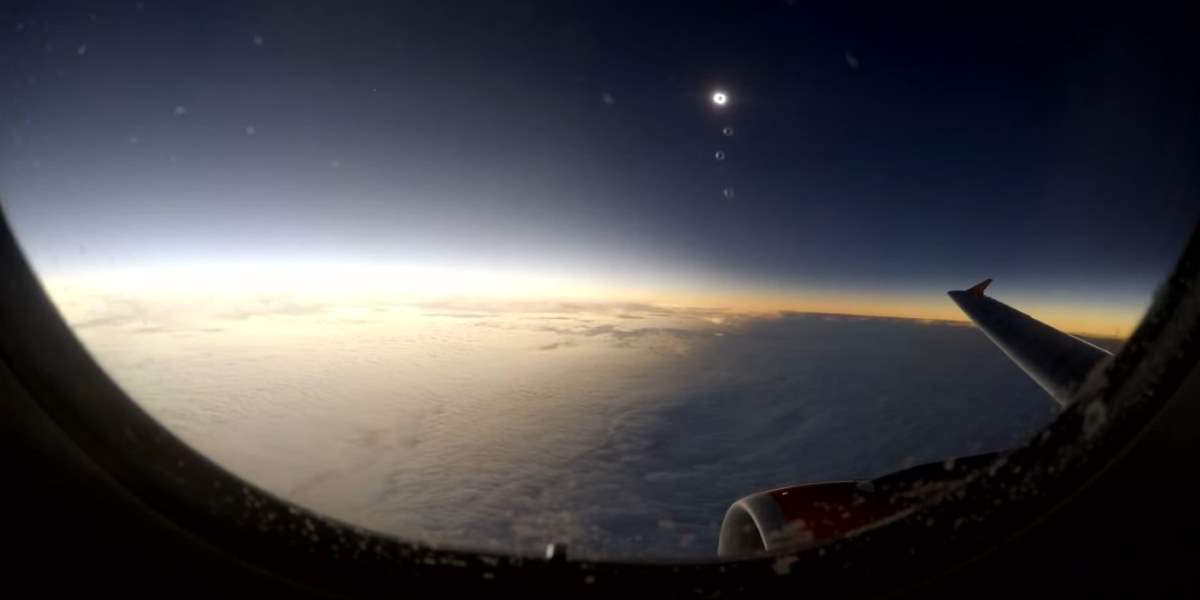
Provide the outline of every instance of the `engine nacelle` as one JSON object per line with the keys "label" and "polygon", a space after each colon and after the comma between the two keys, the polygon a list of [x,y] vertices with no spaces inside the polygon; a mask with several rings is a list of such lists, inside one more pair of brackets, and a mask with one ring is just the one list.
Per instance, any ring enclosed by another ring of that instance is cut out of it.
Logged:
{"label": "engine nacelle", "polygon": [[719,537],[718,554],[723,557],[751,554],[805,545],[841,536],[896,513],[910,505],[906,501],[891,501],[892,495],[876,493],[869,481],[843,481],[810,484],[779,488],[750,495],[732,504],[725,514]]}
{"label": "engine nacelle", "polygon": [[999,453],[987,453],[946,461],[929,463],[901,470],[873,480],[824,482],[779,488],[750,495],[735,502],[726,512],[719,535],[718,554],[724,558],[814,544],[849,534],[916,505],[952,485],[961,477],[996,460]]}

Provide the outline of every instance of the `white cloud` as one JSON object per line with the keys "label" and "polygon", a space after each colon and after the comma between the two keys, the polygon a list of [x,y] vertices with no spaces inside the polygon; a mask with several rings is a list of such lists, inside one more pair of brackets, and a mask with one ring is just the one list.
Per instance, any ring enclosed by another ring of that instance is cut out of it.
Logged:
{"label": "white cloud", "polygon": [[77,302],[76,330],[109,373],[157,418],[226,467],[279,494],[360,525],[447,545],[539,552],[546,542],[567,542],[574,555],[711,556],[724,508],[743,494],[790,483],[882,474],[906,459],[931,460],[1006,446],[1049,417],[1051,403],[980,334],[971,328],[889,319],[833,319],[800,314],[756,319],[700,309],[673,309],[635,303],[450,301],[415,305],[310,303],[282,294],[161,306],[115,297]]}

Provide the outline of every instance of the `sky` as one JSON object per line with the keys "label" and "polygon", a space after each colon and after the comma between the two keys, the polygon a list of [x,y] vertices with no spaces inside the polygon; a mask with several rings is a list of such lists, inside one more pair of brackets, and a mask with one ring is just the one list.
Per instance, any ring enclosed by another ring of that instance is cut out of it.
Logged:
{"label": "sky", "polygon": [[961,320],[945,293],[993,276],[995,296],[1066,330],[1122,337],[1130,332],[1194,226],[1200,145],[1195,46],[1178,15],[1044,9],[1035,14],[815,7],[799,2],[579,3],[254,3],[137,1],[104,3],[12,2],[0,11],[0,203],[37,269],[50,285],[95,290],[153,289],[158,294],[230,293],[387,294],[425,299],[480,298],[622,301],[762,312],[793,310]]}

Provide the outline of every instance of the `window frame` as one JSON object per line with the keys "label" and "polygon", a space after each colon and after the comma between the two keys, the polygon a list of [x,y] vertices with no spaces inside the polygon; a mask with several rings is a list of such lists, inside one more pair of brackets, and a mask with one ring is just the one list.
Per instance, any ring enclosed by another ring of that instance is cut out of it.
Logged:
{"label": "window frame", "polygon": [[0,306],[0,358],[44,415],[102,470],[146,508],[223,553],[299,585],[330,593],[368,594],[394,590],[413,579],[457,589],[473,586],[483,589],[551,587],[594,593],[614,592],[636,582],[638,592],[711,594],[757,592],[801,586],[807,590],[832,590],[842,595],[878,593],[914,584],[985,553],[1061,506],[1116,459],[1156,417],[1200,359],[1200,228],[1194,229],[1184,252],[1136,331],[1108,364],[1090,377],[1074,403],[1027,443],[1004,454],[988,467],[972,471],[928,502],[845,537],[818,546],[732,560],[712,560],[622,562],[533,557],[433,547],[347,524],[289,502],[242,480],[183,443],[136,404],[101,370],[56,310],[24,256],[6,221],[0,214],[0,273],[4,273]]}

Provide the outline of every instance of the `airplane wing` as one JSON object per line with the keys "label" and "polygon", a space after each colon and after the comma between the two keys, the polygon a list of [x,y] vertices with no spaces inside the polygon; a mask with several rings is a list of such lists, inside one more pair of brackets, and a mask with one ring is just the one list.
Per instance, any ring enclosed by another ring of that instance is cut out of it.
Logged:
{"label": "airplane wing", "polygon": [[[851,533],[915,505],[939,490],[943,483],[956,479],[969,470],[990,463],[999,453],[990,453],[916,466],[872,480],[809,483],[755,493],[732,504],[726,513],[719,536],[718,556],[731,557],[815,543]],[[948,292],[949,296],[982,331],[1061,406],[1066,406],[1092,370],[1111,357],[1110,353],[1083,340],[1062,332],[984,294],[992,279],[987,279],[968,289]]]}
{"label": "airplane wing", "polygon": [[985,289],[993,281],[989,278],[968,289],[948,292],[949,296],[974,323],[1016,364],[1062,406],[1066,406],[1087,376],[1098,364],[1112,356],[1107,351],[1080,339],[1062,332],[984,294]]}

